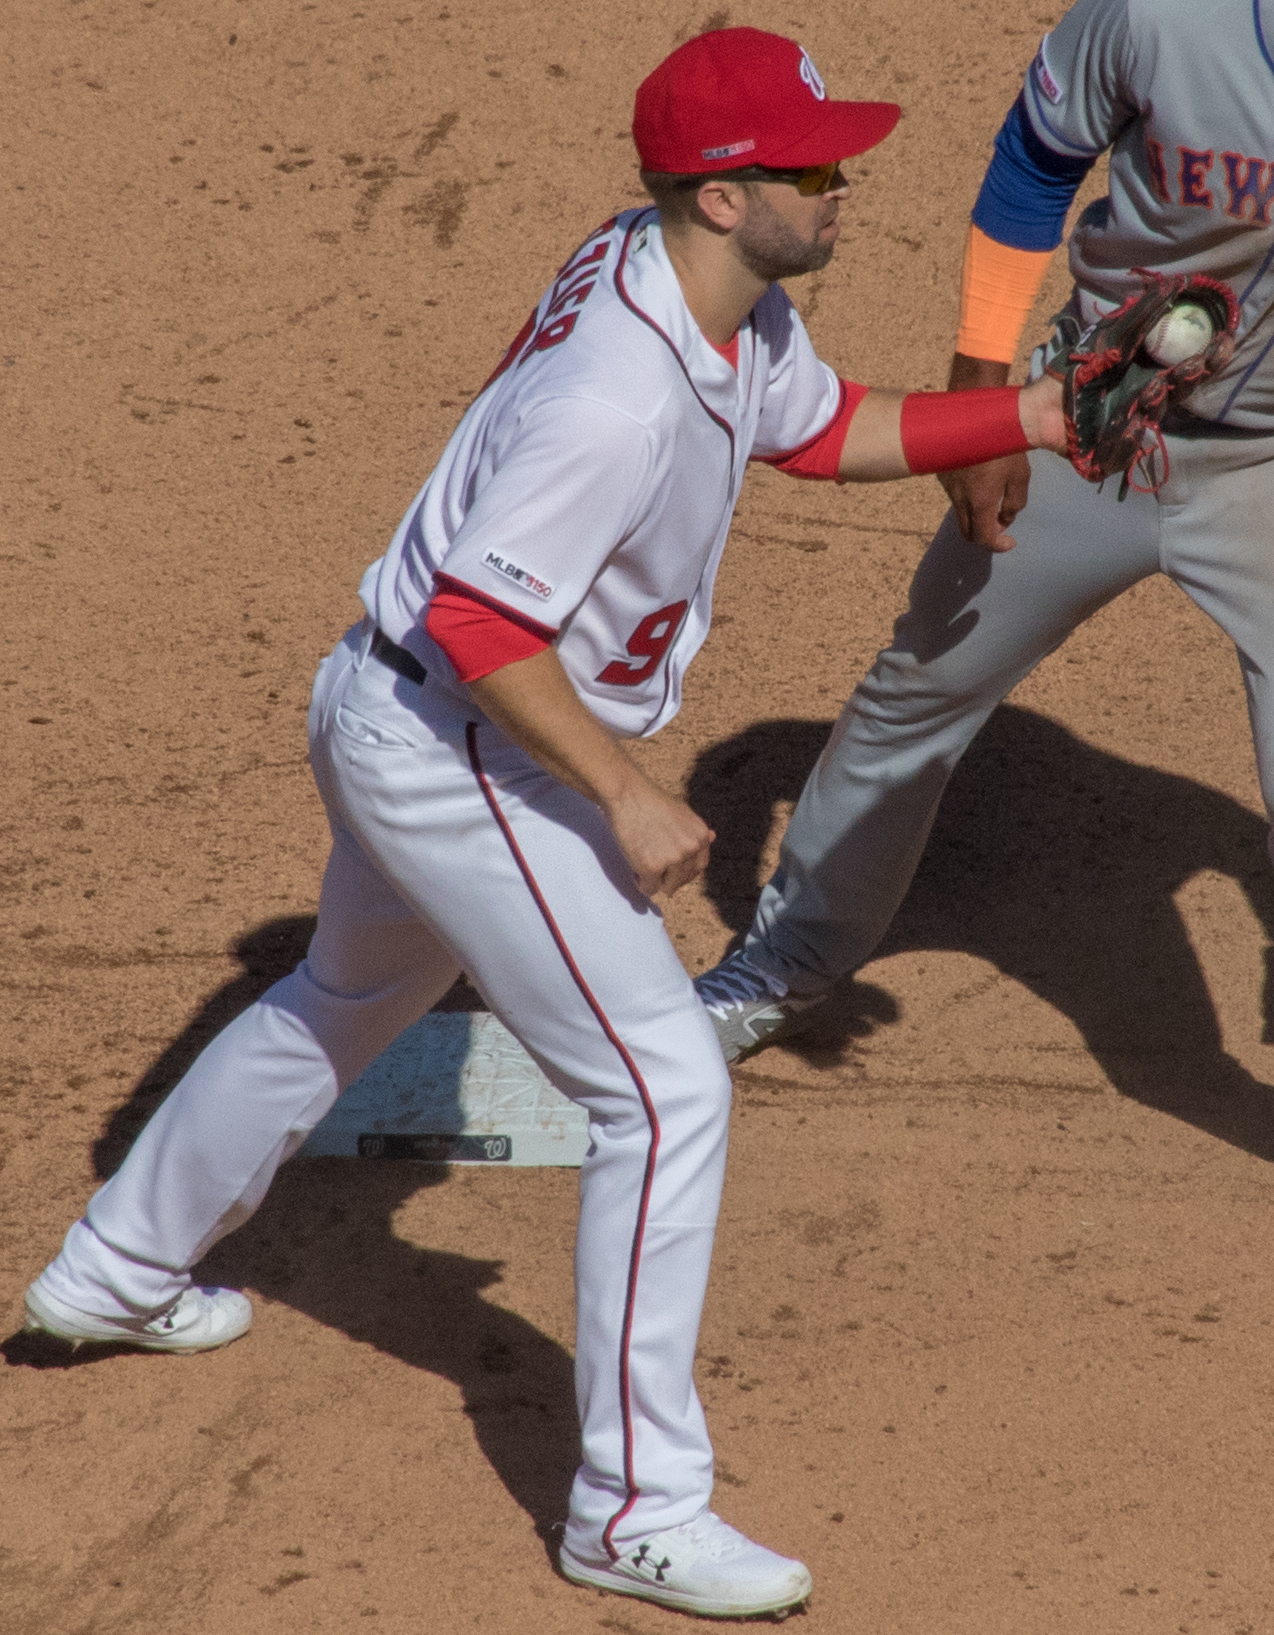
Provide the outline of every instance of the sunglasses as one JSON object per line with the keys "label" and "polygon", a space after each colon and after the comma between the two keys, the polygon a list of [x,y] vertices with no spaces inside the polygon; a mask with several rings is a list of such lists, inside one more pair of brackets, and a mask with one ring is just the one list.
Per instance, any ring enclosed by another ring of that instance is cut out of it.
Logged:
{"label": "sunglasses", "polygon": [[687,188],[696,188],[717,177],[734,181],[755,181],[778,182],[795,185],[799,194],[806,197],[820,196],[835,188],[840,160],[821,165],[788,169],[754,165],[708,174],[685,177],[680,185]]}
{"label": "sunglasses", "polygon": [[806,197],[818,196],[832,190],[839,167],[839,160],[825,164],[794,169],[777,169],[757,165],[758,179],[795,184],[799,194]]}

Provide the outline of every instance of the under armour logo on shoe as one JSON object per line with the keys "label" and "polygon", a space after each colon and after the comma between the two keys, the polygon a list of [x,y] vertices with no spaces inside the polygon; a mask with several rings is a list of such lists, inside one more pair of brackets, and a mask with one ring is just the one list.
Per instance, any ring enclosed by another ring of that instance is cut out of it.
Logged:
{"label": "under armour logo on shoe", "polygon": [[634,1565],[639,1571],[647,1567],[654,1571],[656,1582],[663,1583],[666,1570],[673,1564],[666,1556],[662,1562],[656,1563],[649,1555],[650,1547],[648,1543],[643,1543],[633,1558]]}

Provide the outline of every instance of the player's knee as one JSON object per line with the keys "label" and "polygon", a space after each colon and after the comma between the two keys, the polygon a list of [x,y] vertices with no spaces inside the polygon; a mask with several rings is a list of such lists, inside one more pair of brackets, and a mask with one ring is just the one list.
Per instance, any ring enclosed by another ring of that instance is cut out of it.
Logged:
{"label": "player's knee", "polygon": [[297,1030],[298,1049],[315,1048],[325,1056],[343,1090],[424,1010],[427,1000],[416,993],[411,982],[400,982],[368,995],[334,993],[315,980],[307,961],[271,987],[259,1003],[265,1010],[287,1018]]}
{"label": "player's knee", "polygon": [[686,1025],[676,1028],[675,1043],[663,1029],[661,1036],[652,1036],[644,1050],[640,1044],[633,1050],[633,1059],[644,1082],[645,1094],[662,1125],[674,1123],[694,1130],[725,1129],[731,1110],[732,1084],[714,1029],[695,998],[695,1012],[683,1018]]}
{"label": "player's knee", "polygon": [[732,1081],[714,1037],[715,1061],[706,1056],[702,1061],[688,1065],[679,1078],[675,1099],[677,1115],[688,1128],[703,1136],[722,1134],[728,1126],[732,1105]]}

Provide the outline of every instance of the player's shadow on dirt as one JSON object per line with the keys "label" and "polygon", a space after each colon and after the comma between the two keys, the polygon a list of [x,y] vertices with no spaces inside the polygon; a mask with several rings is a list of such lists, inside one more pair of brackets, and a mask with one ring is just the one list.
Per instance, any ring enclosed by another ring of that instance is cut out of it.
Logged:
{"label": "player's shadow on dirt", "polygon": [[449,1178],[445,1166],[343,1159],[299,1159],[281,1169],[261,1209],[245,1227],[222,1241],[196,1270],[200,1281],[250,1287],[378,1350],[457,1384],[481,1450],[554,1557],[580,1452],[571,1356],[526,1319],[482,1298],[482,1291],[501,1283],[501,1262],[417,1247],[395,1234],[392,1224],[397,1209],[423,1186],[436,1186]]}
{"label": "player's shadow on dirt", "polygon": [[[1270,940],[1274,941],[1274,878],[1265,854],[1266,823],[1215,789],[1104,753],[1032,711],[1003,705],[976,739],[951,780],[915,881],[878,952],[958,950],[988,961],[1070,1017],[1110,1080],[1121,1092],[1266,1159],[1274,1159],[1274,1089],[1258,1081],[1223,1051],[1215,1010],[1172,895],[1200,870],[1216,871],[1237,881]],[[705,885],[720,914],[737,934],[746,931],[755,905],[760,861],[777,802],[795,802],[832,724],[777,720],[758,723],[699,757],[688,785],[689,802],[718,833]],[[837,1059],[849,1041],[897,1018],[897,1004],[878,987],[847,981],[810,1020],[810,1028],[789,1045],[817,1064]],[[1271,984],[1267,967],[1264,1037],[1274,1043]]]}
{"label": "player's shadow on dirt", "polygon": [[[481,1297],[502,1279],[500,1262],[414,1247],[392,1228],[396,1210],[419,1189],[446,1183],[446,1167],[410,1162],[297,1158],[281,1170],[259,1212],[195,1268],[198,1281],[253,1288],[410,1365],[452,1380],[460,1389],[481,1450],[554,1555],[580,1450],[571,1356],[525,1319]],[[303,957],[315,924],[310,916],[268,922],[235,945],[243,972],[212,997],[147,1072],[94,1146],[98,1177],[113,1174],[147,1119],[208,1041]],[[92,1346],[77,1352],[45,1336],[18,1334],[3,1342],[0,1352],[11,1366],[62,1368],[91,1364],[124,1348]],[[439,1008],[470,1009],[481,1003],[461,982]]]}

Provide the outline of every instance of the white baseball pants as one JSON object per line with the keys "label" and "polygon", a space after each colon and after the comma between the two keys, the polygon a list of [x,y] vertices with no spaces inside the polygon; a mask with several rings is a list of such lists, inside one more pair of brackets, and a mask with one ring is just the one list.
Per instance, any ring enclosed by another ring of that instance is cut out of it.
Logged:
{"label": "white baseball pants", "polygon": [[314,938],[305,961],[214,1039],[151,1120],[118,1173],[97,1192],[42,1280],[50,1292],[78,1308],[108,1315],[153,1311],[188,1286],[190,1266],[258,1207],[275,1172],[346,1087],[396,1035],[434,1003],[463,969],[559,1089],[589,1109],[591,1145],[582,1170],[577,1256],[576,1379],[585,1455],[573,1491],[566,1541],[584,1559],[602,1559],[631,1539],[694,1519],[709,1502],[713,1457],[691,1373],[724,1171],[730,1084],[713,1030],[650,902],[641,895],[599,809],[543,771],[483,716],[428,681],[419,688],[369,656],[370,628],[356,626],[320,668],[310,715],[311,759],[334,834]]}

